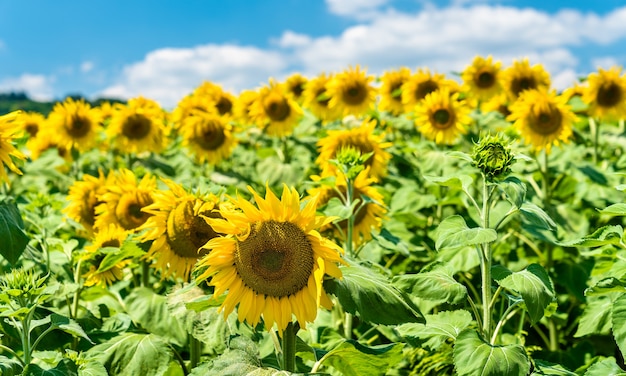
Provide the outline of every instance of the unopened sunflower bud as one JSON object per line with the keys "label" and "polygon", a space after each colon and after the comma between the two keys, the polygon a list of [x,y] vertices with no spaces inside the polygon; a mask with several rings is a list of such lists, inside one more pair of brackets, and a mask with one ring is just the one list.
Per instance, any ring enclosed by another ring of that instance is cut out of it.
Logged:
{"label": "unopened sunflower bud", "polygon": [[511,151],[509,141],[497,135],[495,136],[487,135],[481,139],[479,143],[474,146],[472,154],[473,166],[478,167],[488,180],[505,177],[511,172],[511,166],[514,162],[514,157]]}
{"label": "unopened sunflower bud", "polygon": [[352,146],[344,146],[337,152],[335,162],[341,171],[345,174],[346,178],[353,180],[364,168],[364,163],[368,156],[363,156],[360,150]]}

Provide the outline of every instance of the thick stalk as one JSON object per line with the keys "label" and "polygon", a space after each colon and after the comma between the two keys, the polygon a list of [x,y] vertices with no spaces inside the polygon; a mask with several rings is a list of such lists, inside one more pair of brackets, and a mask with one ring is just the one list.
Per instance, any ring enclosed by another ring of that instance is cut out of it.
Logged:
{"label": "thick stalk", "polygon": [[290,372],[295,372],[295,363],[296,341],[296,330],[294,326],[293,322],[289,322],[286,329],[283,333],[282,350],[283,354],[283,370]]}
{"label": "thick stalk", "polygon": [[[347,220],[347,227],[345,244],[345,248],[346,254],[353,258],[353,243],[354,219],[354,213],[351,212]],[[346,176],[346,206],[351,209],[352,208],[353,192],[353,187],[352,180]]]}
{"label": "thick stalk", "polygon": [[[483,323],[484,339],[491,339],[491,310],[490,306],[491,298],[491,256],[490,243],[484,243],[482,246],[481,268],[482,286],[481,285],[482,293]],[[490,200],[491,192],[487,181],[483,175],[483,192],[482,225],[484,229],[489,228],[490,206]]]}
{"label": "thick stalk", "polygon": [[199,364],[202,350],[202,343],[192,335],[189,335],[190,358],[190,368],[193,369]]}
{"label": "thick stalk", "polygon": [[142,270],[141,276],[142,278],[141,283],[143,287],[150,287],[150,270],[148,262],[146,260],[142,260],[141,262]]}

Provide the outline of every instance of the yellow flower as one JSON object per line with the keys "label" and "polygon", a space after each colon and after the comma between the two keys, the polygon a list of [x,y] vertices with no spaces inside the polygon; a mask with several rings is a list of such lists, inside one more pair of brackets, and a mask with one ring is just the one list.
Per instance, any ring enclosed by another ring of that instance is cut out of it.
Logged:
{"label": "yellow flower", "polygon": [[597,73],[591,73],[587,80],[588,84],[583,94],[582,100],[589,104],[588,115],[605,120],[617,120],[626,118],[626,76],[622,74],[622,67],[613,67],[607,70],[600,68]]}
{"label": "yellow flower", "polygon": [[153,241],[148,252],[144,257],[155,261],[153,267],[161,271],[163,279],[172,276],[187,281],[191,271],[198,259],[207,253],[206,249],[201,249],[209,240],[222,235],[215,232],[204,218],[221,218],[218,211],[219,205],[219,199],[214,195],[201,196],[186,192],[184,188],[171,180],[163,180],[170,190],[156,191],[154,195],[154,202],[142,210],[151,215],[145,223],[141,226],[140,230],[148,230],[141,237],[141,241]]}
{"label": "yellow flower", "polygon": [[456,93],[451,95],[447,88],[441,90],[437,90],[427,95],[421,103],[416,106],[414,116],[414,122],[419,131],[427,138],[434,141],[438,144],[453,144],[458,138],[459,134],[466,134],[468,126],[471,124],[472,120],[469,115],[471,110],[467,105],[465,101],[458,100],[459,93]]}
{"label": "yellow flower", "polygon": [[567,142],[572,133],[572,125],[576,120],[576,116],[572,111],[565,97],[558,96],[555,91],[548,91],[545,89],[538,90],[527,90],[523,92],[515,103],[510,106],[511,114],[506,119],[514,122],[514,126],[525,140],[533,146],[535,150],[545,149],[549,153],[552,145],[558,145],[562,142]]}
{"label": "yellow flower", "polygon": [[89,150],[95,146],[101,127],[101,112],[92,108],[90,104],[81,99],[76,101],[69,97],[63,102],[57,103],[54,107],[48,118],[48,123],[52,131],[49,135],[54,136],[57,145],[68,150],[75,149],[81,151],[85,151]]}
{"label": "yellow flower", "polygon": [[339,279],[343,276],[337,264],[342,262],[340,254],[344,252],[338,245],[320,235],[317,230],[333,219],[316,215],[316,199],[310,200],[301,208],[299,194],[295,189],[285,186],[280,201],[268,188],[264,199],[250,187],[256,206],[240,197],[233,201],[234,207],[220,210],[223,219],[207,219],[216,232],[225,233],[225,237],[212,238],[205,247],[210,253],[198,262],[198,267],[208,267],[196,280],[205,280],[215,288],[213,295],[217,297],[228,292],[220,309],[228,316],[238,304],[238,319],[256,327],[262,318],[268,331],[276,324],[280,335],[295,316],[301,327],[315,320],[319,306],[331,309],[332,303],[324,291],[322,284],[325,274]]}
{"label": "yellow flower", "polygon": [[117,172],[112,179],[112,183],[106,186],[106,192],[100,196],[101,203],[96,208],[95,230],[100,229],[112,224],[118,225],[126,230],[135,231],[149,218],[150,214],[142,211],[143,208],[153,203],[152,193],[157,189],[156,179],[148,173],[138,182],[136,177],[132,171],[124,169]]}
{"label": "yellow flower", "polygon": [[398,70],[385,72],[381,77],[381,81],[382,83],[379,91],[381,96],[378,108],[381,111],[386,111],[391,113],[392,115],[397,116],[404,113],[405,108],[402,102],[402,86],[408,81],[411,76],[410,69],[403,67]]}
{"label": "yellow flower", "polygon": [[217,114],[199,113],[185,118],[180,129],[183,139],[183,145],[191,149],[200,163],[207,161],[211,164],[216,164],[230,155],[237,141],[232,133],[233,127],[221,116]]}
{"label": "yellow flower", "polygon": [[38,133],[44,126],[46,120],[44,116],[40,113],[36,112],[23,112],[20,116],[21,126],[23,130],[30,139],[36,137]]}
{"label": "yellow flower", "polygon": [[258,92],[253,90],[243,90],[239,95],[235,101],[234,108],[234,114],[235,118],[239,125],[246,126],[253,124],[253,121],[250,115],[250,109],[253,103],[257,100]]}
{"label": "yellow flower", "polygon": [[502,87],[500,82],[501,62],[494,62],[490,55],[486,59],[480,56],[476,56],[471,64],[463,71],[461,77],[463,81],[463,89],[467,92],[469,96],[482,102],[488,100],[502,91]]}
{"label": "yellow flower", "polygon": [[66,162],[68,166],[73,160],[71,152],[65,145],[59,144],[57,137],[55,137],[54,130],[47,128],[43,128],[38,132],[37,136],[29,140],[26,144],[27,149],[30,151],[30,158],[33,160],[37,160],[46,151],[50,149],[56,149],[58,156]]}
{"label": "yellow flower", "polygon": [[[362,202],[356,207],[359,208],[354,218],[353,243],[358,245],[371,239],[371,232],[373,229],[380,230],[382,223],[382,219],[387,211],[383,205],[384,199],[382,195],[375,186],[371,185],[376,181],[369,176],[369,169],[366,168],[359,173],[353,183],[353,189],[351,197],[355,200],[359,200]],[[318,196],[318,208],[327,204],[329,200],[335,197],[342,199],[346,194],[347,186],[346,181],[341,173],[336,178],[333,187],[326,185],[311,189],[308,193],[312,197]],[[348,221],[344,219],[340,221],[336,224],[341,230],[334,226],[332,226],[337,237],[345,240]],[[312,176],[312,181],[319,181],[321,176]]]}
{"label": "yellow flower", "polygon": [[327,86],[332,77],[323,73],[308,81],[305,87],[303,104],[308,110],[320,120],[322,124],[336,120],[341,118],[341,111],[338,107],[332,108],[328,107],[331,98],[328,93],[328,88]]}
{"label": "yellow flower", "polygon": [[266,131],[269,136],[283,136],[291,134],[302,115],[302,111],[300,107],[291,97],[284,92],[283,87],[274,81],[270,79],[270,85],[262,87],[259,91],[258,96],[250,108],[249,114],[253,122]]}
{"label": "yellow flower", "polygon": [[166,114],[155,101],[142,97],[138,97],[129,100],[126,105],[118,105],[107,128],[107,133],[115,148],[126,153],[139,153],[147,151],[154,152],[158,152],[164,149],[166,139],[165,128]]}
{"label": "yellow flower", "polygon": [[22,174],[18,167],[14,163],[13,158],[24,160],[25,156],[20,151],[16,149],[13,143],[13,139],[17,137],[23,128],[22,121],[20,118],[20,112],[16,111],[5,115],[0,116],[0,182],[9,182],[9,177],[3,165],[7,167],[16,174]]}
{"label": "yellow flower", "polygon": [[307,78],[298,73],[295,73],[288,77],[284,84],[286,88],[286,92],[292,95],[294,99],[297,103],[302,104],[303,100],[303,93],[305,88],[308,81]]}
{"label": "yellow flower", "polygon": [[388,162],[391,158],[391,154],[384,150],[392,145],[390,142],[383,142],[384,134],[375,135],[376,120],[364,120],[359,127],[342,130],[332,130],[328,132],[327,136],[319,140],[317,143],[319,154],[315,162],[322,168],[322,175],[337,175],[337,167],[329,161],[335,158],[338,151],[345,147],[352,147],[358,150],[362,154],[372,153],[371,157],[365,161],[365,167],[370,167],[370,175],[377,181],[386,175]]}
{"label": "yellow flower", "polygon": [[101,202],[99,196],[107,192],[106,186],[113,182],[113,175],[109,174],[108,179],[100,169],[98,177],[89,175],[84,175],[82,180],[77,180],[70,186],[67,198],[69,204],[62,210],[68,217],[79,223],[91,234],[95,223],[96,212],[95,209]]}
{"label": "yellow flower", "polygon": [[235,100],[235,96],[223,90],[221,86],[210,82],[204,82],[193,91],[192,96],[206,99],[209,103],[208,108],[216,111],[222,116],[226,116],[231,117],[233,114],[233,109]]}
{"label": "yellow flower", "polygon": [[86,252],[81,259],[89,264],[89,269],[83,276],[86,280],[84,284],[87,287],[96,285],[107,288],[106,287],[123,278],[123,270],[131,261],[130,259],[122,260],[112,265],[103,265],[103,261],[109,253],[102,252],[101,249],[107,247],[120,248],[130,233],[114,225],[110,225],[96,233],[91,245],[85,247]]}
{"label": "yellow flower", "polygon": [[502,85],[508,96],[511,102],[515,101],[523,91],[533,89],[549,89],[551,83],[549,74],[542,65],[538,64],[531,67],[528,59],[526,58],[520,61],[515,60],[512,66],[509,67],[502,72]]}
{"label": "yellow flower", "polygon": [[330,100],[328,104],[331,109],[336,108],[340,110],[343,115],[353,115],[357,116],[364,115],[373,108],[376,98],[376,88],[372,86],[371,82],[375,79],[372,75],[368,76],[365,70],[361,70],[358,65],[354,68],[350,68],[333,76],[327,85],[327,89]]}
{"label": "yellow flower", "polygon": [[445,78],[444,74],[431,73],[429,69],[419,69],[415,74],[411,75],[407,81],[402,85],[401,90],[402,102],[407,113],[412,112],[417,104],[421,102],[428,94],[442,88],[450,88],[459,86],[451,80]]}

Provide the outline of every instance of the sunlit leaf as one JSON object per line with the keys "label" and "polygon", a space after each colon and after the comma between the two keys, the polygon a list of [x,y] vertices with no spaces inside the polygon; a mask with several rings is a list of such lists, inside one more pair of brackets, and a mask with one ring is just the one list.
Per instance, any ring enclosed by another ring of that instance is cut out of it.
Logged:
{"label": "sunlit leaf", "polygon": [[432,315],[425,315],[426,320],[426,324],[416,323],[409,323],[398,326],[396,330],[401,337],[417,338],[423,340],[423,345],[435,351],[442,343],[448,339],[456,339],[460,332],[469,326],[473,320],[471,314],[465,310],[457,310],[455,311],[442,311]]}
{"label": "sunlit leaf", "polygon": [[428,181],[442,186],[458,188],[465,190],[472,184],[473,180],[472,176],[460,174],[453,176],[424,176],[424,179]]}
{"label": "sunlit leaf", "polygon": [[584,376],[626,376],[626,372],[620,368],[616,361],[615,357],[607,357],[607,358],[596,363],[590,366],[584,374]]}
{"label": "sunlit leaf", "polygon": [[535,359],[534,364],[535,366],[531,376],[577,376],[577,374],[568,370],[561,365]]}
{"label": "sunlit leaf", "polygon": [[462,217],[458,215],[453,215],[443,220],[439,225],[436,231],[436,241],[435,245],[438,250],[452,249],[485,243],[494,242],[497,238],[496,230],[483,228],[469,228]]}
{"label": "sunlit leaf", "polygon": [[552,231],[556,230],[557,226],[553,219],[542,209],[533,203],[526,201],[521,205],[520,210],[524,222],[534,227],[538,227],[538,228]]}
{"label": "sunlit leaf", "polygon": [[530,369],[530,363],[523,346],[518,345],[496,346],[490,344],[480,337],[478,333],[472,329],[466,329],[457,336],[454,348],[454,362],[456,370],[460,376],[468,375],[487,376],[518,375],[527,375]]}
{"label": "sunlit leaf", "polygon": [[24,224],[20,214],[19,210],[15,204],[3,200],[0,204],[0,239],[2,239],[2,245],[0,248],[0,253],[11,265],[15,265],[24,251],[29,241],[28,237],[24,231]]}
{"label": "sunlit leaf", "polygon": [[344,376],[379,375],[385,375],[388,369],[393,365],[399,362],[403,358],[402,349],[404,344],[392,344],[375,346],[369,347],[352,340],[348,340],[335,347],[324,356],[323,365],[332,367]]}
{"label": "sunlit leaf", "polygon": [[623,228],[619,225],[608,225],[599,228],[591,234],[578,239],[561,242],[557,242],[557,244],[568,247],[596,247],[609,244],[619,244],[623,235]]}
{"label": "sunlit leaf", "polygon": [[448,268],[439,268],[430,271],[413,274],[405,274],[394,277],[392,281],[394,285],[413,296],[422,299],[452,303],[457,304],[467,297],[467,288],[455,280]]}
{"label": "sunlit leaf", "polygon": [[626,294],[622,294],[614,301],[612,309],[612,325],[613,335],[618,346],[622,354],[626,354]]}
{"label": "sunlit leaf", "polygon": [[610,296],[605,295],[588,297],[586,306],[579,320],[579,325],[574,337],[580,337],[591,334],[608,334],[612,325],[612,310],[613,302]]}
{"label": "sunlit leaf", "polygon": [[544,315],[544,311],[555,299],[555,294],[553,286],[548,274],[543,267],[538,264],[531,264],[524,270],[510,274],[510,275],[498,281],[499,285],[512,292],[519,294],[523,299],[528,312],[530,319],[533,324],[539,321]]}
{"label": "sunlit leaf", "polygon": [[600,213],[609,215],[618,216],[626,216],[626,203],[615,203],[601,210],[600,209]]}
{"label": "sunlit leaf", "polygon": [[69,359],[62,359],[54,368],[44,369],[36,364],[30,364],[26,366],[22,375],[27,376],[79,376],[77,365]]}
{"label": "sunlit leaf", "polygon": [[518,178],[513,176],[509,176],[502,181],[498,183],[498,187],[504,192],[510,202],[517,208],[521,207],[524,201],[526,196],[527,188],[525,184]]}

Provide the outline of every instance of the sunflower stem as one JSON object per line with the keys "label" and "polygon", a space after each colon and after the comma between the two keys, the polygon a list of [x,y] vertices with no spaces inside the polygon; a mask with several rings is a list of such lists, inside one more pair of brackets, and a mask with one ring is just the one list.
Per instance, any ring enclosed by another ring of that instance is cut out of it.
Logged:
{"label": "sunflower stem", "polygon": [[[355,213],[351,212],[349,217],[347,221],[347,231],[345,243],[345,248],[346,254],[353,258],[353,245],[352,238],[353,240],[354,222],[354,214]],[[346,175],[346,206],[352,211],[353,190],[353,184],[351,179]]]}
{"label": "sunflower stem", "polygon": [[352,338],[353,320],[353,316],[350,312],[345,312],[344,317],[344,336],[347,340]]}
{"label": "sunflower stem", "polygon": [[[490,243],[483,243],[481,249],[482,251],[480,261],[482,282],[481,286],[483,315],[483,325],[484,337],[487,339],[491,338],[491,309],[490,305],[491,301],[491,254]],[[492,191],[489,186],[486,176],[483,175],[483,193],[482,224],[485,229],[489,228],[490,223],[489,222],[490,215],[489,211],[490,207],[490,199]]]}
{"label": "sunflower stem", "polygon": [[141,281],[141,285],[144,287],[150,287],[150,270],[148,262],[146,260],[142,260],[141,263],[142,270],[141,277],[142,277]]}
{"label": "sunflower stem", "polygon": [[199,364],[202,351],[202,346],[201,342],[192,335],[189,336],[190,358],[190,368],[193,369]]}
{"label": "sunflower stem", "polygon": [[296,343],[296,339],[297,329],[294,325],[293,322],[289,322],[283,334],[282,348],[283,358],[283,370],[290,372],[295,372],[295,363]]}
{"label": "sunflower stem", "polygon": [[589,117],[589,123],[594,139],[594,151],[593,156],[594,164],[597,164],[598,160],[598,148],[600,129],[600,123],[595,121],[594,117]]}

